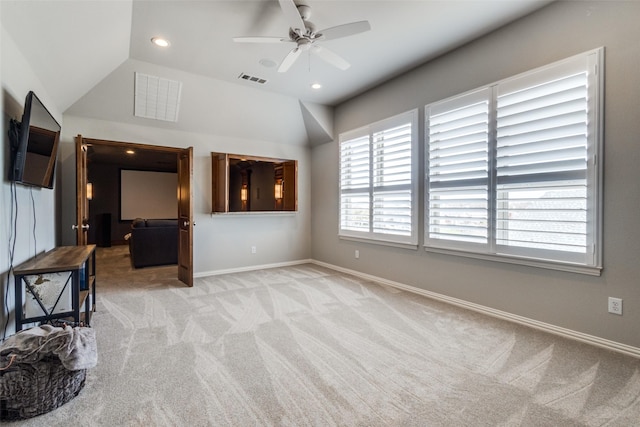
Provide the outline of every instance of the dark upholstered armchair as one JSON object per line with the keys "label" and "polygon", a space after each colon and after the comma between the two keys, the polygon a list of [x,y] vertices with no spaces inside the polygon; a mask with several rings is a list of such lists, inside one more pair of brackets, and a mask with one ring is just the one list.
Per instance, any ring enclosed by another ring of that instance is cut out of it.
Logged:
{"label": "dark upholstered armchair", "polygon": [[131,236],[129,240],[130,252],[132,263],[135,268],[158,265],[177,264],[178,256],[178,224],[177,220],[149,220],[137,219],[132,222]]}

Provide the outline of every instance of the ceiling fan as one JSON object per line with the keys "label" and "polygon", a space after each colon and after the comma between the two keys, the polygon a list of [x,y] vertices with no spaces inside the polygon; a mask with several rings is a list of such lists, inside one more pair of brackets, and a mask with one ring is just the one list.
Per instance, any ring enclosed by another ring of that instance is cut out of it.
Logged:
{"label": "ceiling fan", "polygon": [[369,21],[361,21],[340,25],[317,31],[315,25],[309,21],[311,13],[311,7],[307,5],[296,5],[293,0],[278,0],[281,8],[290,26],[288,37],[233,37],[234,42],[253,43],[284,43],[296,45],[287,55],[278,68],[278,72],[286,72],[293,64],[302,52],[309,51],[315,54],[330,64],[342,70],[346,70],[351,64],[334,52],[315,43],[321,40],[331,40],[361,33],[371,29]]}

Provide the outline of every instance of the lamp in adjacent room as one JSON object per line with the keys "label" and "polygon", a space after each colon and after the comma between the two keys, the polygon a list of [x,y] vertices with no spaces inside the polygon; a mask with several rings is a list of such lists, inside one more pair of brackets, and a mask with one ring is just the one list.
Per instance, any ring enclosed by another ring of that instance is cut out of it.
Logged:
{"label": "lamp in adjacent room", "polygon": [[248,199],[248,190],[246,186],[241,187],[240,198],[242,202],[246,202]]}
{"label": "lamp in adjacent room", "polygon": [[283,182],[281,181],[275,183],[274,190],[275,199],[278,200],[282,199],[283,195]]}
{"label": "lamp in adjacent room", "polygon": [[93,198],[93,184],[88,182],[86,185],[86,196],[87,200],[92,200]]}

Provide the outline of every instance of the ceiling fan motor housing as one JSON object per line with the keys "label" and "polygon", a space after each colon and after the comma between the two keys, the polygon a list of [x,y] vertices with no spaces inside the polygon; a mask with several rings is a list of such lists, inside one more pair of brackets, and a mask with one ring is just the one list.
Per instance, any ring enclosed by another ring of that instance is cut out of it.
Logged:
{"label": "ceiling fan motor housing", "polygon": [[290,28],[289,35],[290,39],[297,42],[303,39],[310,41],[314,41],[316,39],[321,38],[322,34],[316,34],[316,25],[309,21],[304,21],[305,27],[306,27],[304,33],[299,29]]}

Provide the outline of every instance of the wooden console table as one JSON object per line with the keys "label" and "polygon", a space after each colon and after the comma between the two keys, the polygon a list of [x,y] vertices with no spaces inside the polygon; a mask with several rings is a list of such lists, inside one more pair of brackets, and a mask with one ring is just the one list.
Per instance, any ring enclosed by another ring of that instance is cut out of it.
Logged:
{"label": "wooden console table", "polygon": [[[95,310],[95,245],[87,245],[85,246],[62,246],[35,257],[14,268],[13,272],[15,281],[15,316],[16,332],[20,331],[23,325],[28,323],[48,321],[58,319],[68,319],[78,324],[82,322],[86,325],[90,324],[91,313]],[[51,273],[64,273],[68,273],[66,280],[62,286],[52,308],[48,308],[38,295],[39,294],[30,278]],[[27,317],[23,300],[23,290],[25,295],[33,298],[41,310],[41,315]],[[65,292],[69,292],[70,285],[71,308],[60,311],[58,304],[64,305],[63,299]],[[84,303],[84,311],[81,313],[81,308]]]}

